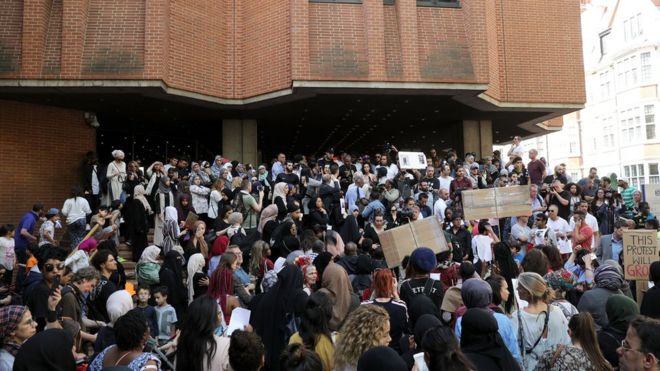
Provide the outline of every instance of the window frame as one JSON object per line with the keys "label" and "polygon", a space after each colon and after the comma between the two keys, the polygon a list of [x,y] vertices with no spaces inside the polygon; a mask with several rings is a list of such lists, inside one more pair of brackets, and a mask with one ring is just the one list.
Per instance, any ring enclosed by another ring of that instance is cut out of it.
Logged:
{"label": "window frame", "polygon": [[449,0],[416,0],[417,6],[420,7],[431,7],[454,8],[461,8],[460,0],[453,0],[455,1]]}

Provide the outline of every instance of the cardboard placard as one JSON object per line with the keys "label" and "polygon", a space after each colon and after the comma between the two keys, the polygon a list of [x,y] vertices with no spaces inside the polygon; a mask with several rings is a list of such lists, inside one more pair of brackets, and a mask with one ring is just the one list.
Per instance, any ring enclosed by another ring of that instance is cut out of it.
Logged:
{"label": "cardboard placard", "polygon": [[502,187],[474,190],[463,191],[461,194],[464,214],[466,219],[473,220],[508,217],[526,215],[531,215],[531,202],[529,194],[530,190],[529,185]]}
{"label": "cardboard placard", "polygon": [[193,230],[194,226],[195,223],[199,220],[199,216],[191,211],[190,211],[187,216],[185,222],[185,228],[191,231]]}
{"label": "cardboard placard", "polygon": [[659,260],[658,251],[658,245],[657,232],[654,230],[624,230],[623,235],[623,247],[625,271],[625,280],[639,280],[648,281],[649,277],[649,271],[651,263]]}
{"label": "cardboard placard", "polygon": [[446,242],[442,225],[436,217],[430,217],[421,220],[403,225],[383,232],[379,234],[380,241],[388,267],[392,268],[400,265],[403,258],[410,255],[415,248],[419,247],[427,247],[433,250],[436,254],[448,250],[447,242]]}
{"label": "cardboard placard", "polygon": [[656,214],[660,209],[660,184],[648,184],[646,185],[642,185],[643,199],[644,201],[648,202],[651,209]]}
{"label": "cardboard placard", "polygon": [[398,152],[399,161],[399,165],[400,169],[426,169],[427,165],[426,155],[422,152]]}

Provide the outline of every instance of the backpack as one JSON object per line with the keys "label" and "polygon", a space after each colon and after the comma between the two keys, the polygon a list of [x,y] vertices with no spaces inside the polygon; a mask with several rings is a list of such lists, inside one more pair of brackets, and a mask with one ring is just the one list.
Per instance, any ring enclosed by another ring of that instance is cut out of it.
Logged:
{"label": "backpack", "polygon": [[158,284],[160,282],[159,273],[160,267],[157,263],[141,262],[136,265],[138,285],[150,286]]}
{"label": "backpack", "polygon": [[248,211],[245,205],[243,197],[244,197],[243,192],[239,191],[234,198],[231,203],[231,205],[234,210],[234,212],[240,212],[243,217],[244,222],[246,220],[248,215]]}

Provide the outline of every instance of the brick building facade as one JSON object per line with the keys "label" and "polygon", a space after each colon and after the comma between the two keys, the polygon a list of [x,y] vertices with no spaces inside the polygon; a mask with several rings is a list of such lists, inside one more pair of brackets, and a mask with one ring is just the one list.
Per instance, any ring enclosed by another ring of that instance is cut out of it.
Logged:
{"label": "brick building facade", "polygon": [[[134,123],[127,128],[157,128],[164,122],[184,121],[183,125],[222,126],[218,140],[224,153],[256,162],[258,150],[267,158],[275,147],[258,140],[258,136],[288,139],[302,129],[300,143],[315,142],[309,149],[340,142],[349,150],[394,137],[403,123],[428,131],[428,137],[401,144],[409,148],[425,147],[419,143],[439,143],[444,129],[458,133],[444,144],[463,150],[488,151],[493,142],[506,141],[514,134],[533,134],[544,130],[538,123],[580,108],[585,99],[581,49],[579,2],[574,0],[542,1],[466,0],[441,2],[434,0],[238,0],[69,0],[5,0],[0,6],[0,124],[2,129],[0,156],[13,164],[27,153],[39,154],[24,162],[48,165],[48,176],[16,174],[27,183],[4,183],[5,175],[17,172],[13,165],[2,169],[3,197],[32,188],[31,184],[68,184],[56,191],[30,189],[30,195],[11,197],[20,209],[26,209],[33,200],[57,196],[59,206],[69,184],[78,181],[72,165],[59,159],[66,158],[80,162],[81,154],[97,146],[95,131],[84,123],[83,112],[97,112],[103,128],[117,122]],[[368,135],[346,135],[352,127],[364,132],[379,127]],[[18,215],[2,208],[0,220]],[[310,129],[326,141],[303,136]],[[58,155],[36,160],[51,150]],[[15,135],[23,132],[28,122],[30,135]],[[285,133],[277,133],[273,128],[283,126]],[[46,145],[49,149],[29,151]]]}

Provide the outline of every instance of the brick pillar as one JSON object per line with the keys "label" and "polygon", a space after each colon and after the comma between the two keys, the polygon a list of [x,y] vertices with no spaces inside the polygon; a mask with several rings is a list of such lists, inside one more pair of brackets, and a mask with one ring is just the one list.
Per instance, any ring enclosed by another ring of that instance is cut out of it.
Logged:
{"label": "brick pillar", "polygon": [[384,11],[383,0],[364,0],[364,6],[365,18],[367,22],[366,26],[369,67],[369,80],[382,81],[386,79],[385,44]]}
{"label": "brick pillar", "polygon": [[310,79],[309,44],[309,0],[291,0],[291,60],[292,80],[306,80]]}
{"label": "brick pillar", "polygon": [[62,36],[61,71],[62,78],[71,79],[75,79],[80,78],[82,68],[82,59],[84,48],[85,35],[86,31],[89,11],[89,0],[68,0],[63,2]]}
{"label": "brick pillar", "polygon": [[397,14],[398,26],[402,56],[403,75],[403,79],[416,81],[420,80],[420,76],[418,46],[418,35],[417,6],[416,1],[412,0],[396,0],[395,5]]}
{"label": "brick pillar", "polygon": [[257,121],[248,119],[227,119],[222,121],[222,152],[223,156],[232,160],[237,160],[241,162],[256,165],[257,161]]}
{"label": "brick pillar", "polygon": [[21,78],[30,79],[35,79],[40,77],[42,71],[44,51],[50,11],[52,6],[52,0],[25,0],[23,3],[23,30],[22,35]]}

